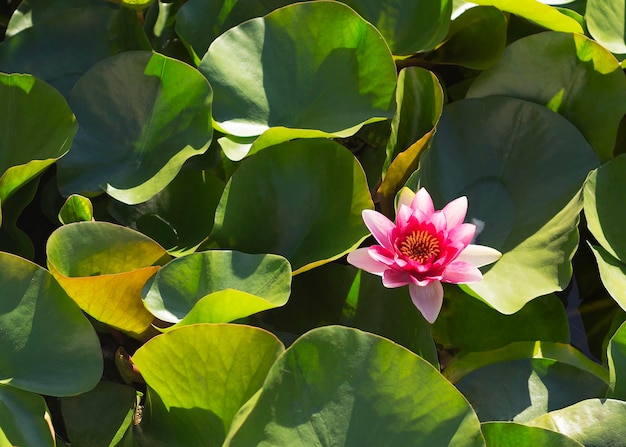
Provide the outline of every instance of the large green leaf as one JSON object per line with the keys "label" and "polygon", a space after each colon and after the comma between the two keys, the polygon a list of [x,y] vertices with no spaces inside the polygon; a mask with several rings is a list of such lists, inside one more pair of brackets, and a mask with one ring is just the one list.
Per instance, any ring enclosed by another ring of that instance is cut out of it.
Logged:
{"label": "large green leaf", "polygon": [[582,447],[582,444],[562,434],[549,430],[537,427],[533,427],[511,422],[490,422],[483,423],[481,427],[487,443],[487,447],[536,447],[540,446],[563,447]]}
{"label": "large green leaf", "polygon": [[472,0],[472,3],[485,6],[494,6],[503,11],[511,13],[533,22],[541,26],[551,30],[565,32],[584,33],[581,25],[574,19],[562,13],[558,10],[537,0]]}
{"label": "large green leaf", "polygon": [[55,447],[54,435],[47,406],[42,396],[0,384],[0,447],[24,446]]}
{"label": "large green leaf", "polygon": [[583,401],[562,409],[556,410],[530,421],[528,425],[544,428],[562,433],[578,441],[586,447],[596,447],[621,446],[626,438],[626,402],[617,400],[608,399],[604,400],[596,399],[591,399]]}
{"label": "large green leaf", "polygon": [[591,246],[591,249],[596,259],[602,283],[610,295],[621,308],[626,310],[626,264],[615,257],[601,246]]}
{"label": "large green leaf", "polygon": [[212,89],[204,77],[195,69],[184,63],[156,53],[137,51],[123,53],[101,61],[93,67],[77,82],[68,99],[80,123],[80,128],[70,151],[58,166],[59,188],[62,194],[105,191],[116,199],[129,204],[141,203],[151,198],[172,181],[188,158],[205,152],[212,139],[211,114]]}
{"label": "large green leaf", "polygon": [[467,97],[481,97],[491,95],[509,96],[539,103],[564,116],[579,129],[603,161],[612,158],[619,124],[626,111],[626,78],[617,61],[604,47],[582,35],[547,32],[522,38],[507,47],[501,60],[495,67],[480,74],[468,91]]}
{"label": "large green leaf", "polygon": [[99,341],[89,322],[47,271],[32,263],[16,256],[0,252],[0,327],[0,381],[20,389],[48,395],[63,396],[84,392],[94,387],[100,379],[103,365]]}
{"label": "large green leaf", "polygon": [[227,248],[250,253],[275,253],[286,257],[290,262],[295,273],[301,272],[337,258],[357,247],[369,235],[361,217],[362,209],[372,209],[373,205],[362,168],[349,151],[333,141],[316,139],[294,141],[267,148],[243,162],[228,182],[216,212],[214,228],[209,240],[212,247]]}
{"label": "large green leaf", "polygon": [[96,446],[111,447],[116,446],[132,422],[136,400],[136,392],[134,388],[113,382],[102,381],[92,390],[77,396],[68,397],[61,399],[61,407],[65,426],[68,432],[72,447],[89,447]]}
{"label": "large green leaf", "polygon": [[439,208],[452,199],[466,195],[469,201],[468,220],[475,219],[484,223],[484,230],[478,235],[477,243],[499,249],[504,255],[484,275],[482,281],[467,288],[500,312],[508,314],[518,311],[533,298],[564,288],[570,281],[572,270],[570,261],[578,243],[578,216],[582,207],[580,190],[587,173],[599,163],[592,149],[573,125],[559,115],[537,104],[506,97],[488,97],[458,101],[445,108],[430,149],[422,155],[420,168],[407,184],[413,189],[422,186],[427,188]]}
{"label": "large green leaf", "polygon": [[[7,39],[22,31],[35,25],[54,20],[56,16],[68,10],[73,9],[82,8],[95,5],[92,0],[67,0],[51,2],[47,0],[22,0],[12,15],[7,26],[6,35]],[[116,7],[111,3],[100,5],[107,6],[112,9]]]}
{"label": "large green leaf", "polygon": [[608,345],[607,352],[607,360],[609,368],[609,390],[608,397],[624,400],[626,400],[626,323],[623,323],[611,338]]}
{"label": "large green leaf", "polygon": [[168,258],[165,250],[150,238],[130,229],[104,222],[93,222],[89,221],[69,224],[57,229],[49,238],[47,244],[48,267],[56,279],[76,303],[86,312],[100,321],[137,337],[148,329],[154,318],[150,312],[144,307],[141,296],[142,288],[146,282],[159,268],[156,264],[163,258]]}
{"label": "large green leaf", "polygon": [[119,223],[134,229],[152,238],[165,248],[173,255],[178,256],[193,252],[208,236],[212,229],[216,208],[224,188],[224,183],[216,177],[204,171],[188,169],[184,168],[166,187],[149,200],[137,205],[127,205],[113,200],[108,207],[108,211]]}
{"label": "large green leaf", "polygon": [[199,61],[206,52],[212,42],[221,34],[231,28],[238,25],[247,20],[265,15],[278,8],[290,4],[292,0],[257,0],[253,1],[245,0],[189,0],[181,7],[176,16],[176,31],[193,49],[194,57]]}
{"label": "large green leaf", "polygon": [[[123,51],[150,48],[149,43],[138,21],[135,13],[124,8],[113,8],[102,2],[93,3],[89,6],[74,8],[47,8],[45,3],[62,3],[42,0],[34,3],[31,15],[33,25],[21,31],[0,44],[0,66],[4,72],[30,73],[38,78],[48,82],[66,96],[78,78],[98,61]],[[41,6],[52,14],[44,13],[42,22],[36,19]]]}
{"label": "large green leaf", "polygon": [[604,396],[607,388],[606,383],[595,375],[568,364],[559,362],[549,358],[534,358],[499,362],[485,366],[472,372],[456,384],[457,388],[466,396],[482,421],[501,421],[512,420],[518,422],[526,422],[550,411],[559,409],[584,399]]}
{"label": "large green leaf", "polygon": [[343,2],[353,8],[358,13],[375,26],[382,34],[394,55],[406,55],[430,50],[436,47],[445,37],[449,26],[453,0],[345,0]]}
{"label": "large green leaf", "polygon": [[262,18],[252,19],[224,33],[211,44],[199,67],[212,84],[215,94],[213,115],[218,129],[232,135],[244,137],[257,136],[272,127],[321,131],[331,136],[350,136],[365,123],[392,117],[395,106],[396,71],[391,54],[380,33],[348,7],[338,2],[317,1],[293,4],[277,10]]}
{"label": "large green leaf", "polygon": [[175,329],[152,339],[140,348],[132,358],[148,385],[148,398],[157,405],[146,407],[140,428],[151,446],[171,445],[200,446],[220,446],[236,412],[262,385],[271,366],[284,349],[283,345],[271,334],[261,329],[239,325],[224,325],[196,324]]}
{"label": "large green leaf", "polygon": [[505,47],[507,22],[501,11],[494,7],[486,6],[484,7],[473,7],[466,11],[454,20],[451,24],[449,32],[444,42],[434,51],[428,55],[428,60],[434,62],[442,64],[453,64],[479,70],[484,70],[494,65],[500,58]]}
{"label": "large green leaf", "polygon": [[2,203],[1,215],[0,240],[0,250],[14,254],[33,261],[35,255],[35,249],[32,241],[27,233],[18,227],[18,221],[25,210],[33,200],[37,192],[39,184],[39,178],[36,178],[20,188],[7,200]]}
{"label": "large green leaf", "polygon": [[[202,302],[203,312],[207,323],[226,323],[265,310],[284,305],[289,297],[291,282],[291,268],[288,261],[281,256],[268,254],[249,254],[231,251],[212,250],[204,252],[190,254],[172,261],[158,271],[144,289],[144,304],[155,316],[164,321],[176,323],[183,319],[196,304]],[[230,293],[214,294],[231,289]],[[240,294],[232,292],[245,292]]]}
{"label": "large green leaf", "polygon": [[565,343],[569,343],[569,330],[567,317],[561,301],[553,294],[535,299],[527,304],[518,312],[512,315],[503,315],[484,303],[464,293],[457,286],[445,287],[445,297],[443,307],[432,329],[435,340],[445,348],[454,351],[456,356],[475,351],[484,351],[496,349],[517,341],[533,341],[538,340]]}
{"label": "large green leaf", "polygon": [[609,254],[623,262],[626,262],[626,240],[623,229],[626,222],[626,198],[622,192],[626,186],[626,155],[620,155],[613,160],[603,165],[590,173],[584,188],[584,210],[588,228],[599,243]]}
{"label": "large green leaf", "polygon": [[[40,173],[68,151],[78,127],[74,116],[62,95],[48,84],[30,75],[22,74],[11,75],[0,73],[0,120],[2,127],[0,134],[0,151],[3,155],[0,161],[0,202],[4,201],[15,191]],[[0,68],[6,69],[0,61]],[[33,116],[33,111],[37,111],[36,117]]]}
{"label": "large green leaf", "polygon": [[625,17],[626,11],[626,7],[623,1],[619,0],[587,0],[587,4],[585,12],[585,20],[590,33],[593,38],[609,50],[614,53],[622,55],[626,52],[626,21]]}
{"label": "large green leaf", "polygon": [[427,362],[404,348],[378,336],[339,326],[329,326],[311,331],[300,338],[282,355],[272,368],[254,406],[246,410],[250,412],[230,433],[225,444],[232,447],[257,445],[356,446],[374,445],[379,446],[479,446],[484,445],[476,415],[461,394]]}

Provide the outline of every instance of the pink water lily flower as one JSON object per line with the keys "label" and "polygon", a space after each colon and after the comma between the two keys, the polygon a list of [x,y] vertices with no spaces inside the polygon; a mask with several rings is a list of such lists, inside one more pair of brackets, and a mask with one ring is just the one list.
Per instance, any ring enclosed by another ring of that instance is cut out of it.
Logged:
{"label": "pink water lily flower", "polygon": [[384,287],[392,288],[408,285],[412,301],[428,322],[433,323],[439,314],[443,300],[443,288],[441,282],[457,284],[473,283],[482,280],[482,274],[478,267],[492,263],[499,259],[501,255],[499,251],[485,246],[470,244],[476,231],[476,225],[464,222],[468,204],[466,197],[460,197],[447,204],[442,210],[435,210],[433,202],[428,192],[423,187],[416,193],[405,187],[400,193],[395,224],[382,214],[372,210],[364,210],[362,214],[364,222],[380,245],[357,249],[348,255],[348,262],[362,270],[381,276]]}

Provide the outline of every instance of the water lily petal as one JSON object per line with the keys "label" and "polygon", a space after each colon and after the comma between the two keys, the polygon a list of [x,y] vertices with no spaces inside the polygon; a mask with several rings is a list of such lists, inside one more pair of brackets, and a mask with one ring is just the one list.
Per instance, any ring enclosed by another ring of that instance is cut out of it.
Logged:
{"label": "water lily petal", "polygon": [[403,187],[400,191],[398,196],[397,207],[398,211],[402,205],[404,205],[410,208],[413,200],[415,196],[415,192],[413,192],[410,188],[406,187]]}
{"label": "water lily petal", "polygon": [[400,204],[396,216],[396,226],[401,228],[405,226],[408,222],[413,212],[411,208],[404,204]]}
{"label": "water lily petal", "polygon": [[398,270],[388,269],[383,273],[383,277],[382,281],[384,286],[388,288],[392,288],[404,286],[410,284],[411,280],[410,276],[407,272]]}
{"label": "water lily petal", "polygon": [[480,267],[497,261],[502,255],[499,251],[486,246],[470,244],[464,249],[458,257],[456,261],[463,261],[471,264],[476,267]]}
{"label": "water lily petal", "polygon": [[468,206],[468,202],[467,197],[463,196],[452,201],[445,206],[442,210],[446,217],[447,223],[447,229],[450,230],[455,227],[463,223],[466,215]]}
{"label": "water lily petal", "polygon": [[374,274],[382,276],[383,272],[389,268],[388,266],[376,260],[372,259],[368,252],[368,248],[360,248],[348,254],[347,261],[354,266],[361,269]]}
{"label": "water lily petal", "polygon": [[456,261],[449,264],[444,271],[442,281],[447,283],[460,284],[473,283],[482,280],[482,274],[478,268],[469,263],[461,261]]}
{"label": "water lily petal", "polygon": [[448,236],[449,240],[456,242],[462,243],[464,245],[470,244],[475,235],[476,227],[474,224],[465,223],[456,226],[449,231]]}
{"label": "water lily petal", "polygon": [[365,224],[378,242],[384,247],[392,251],[392,247],[389,236],[395,227],[395,224],[382,214],[373,210],[362,210],[362,217]]}
{"label": "water lily petal", "polygon": [[435,229],[436,233],[440,234],[441,233],[447,230],[447,223],[445,214],[441,211],[437,211],[432,213],[429,219],[429,223],[431,223]]}
{"label": "water lily petal", "polygon": [[434,205],[432,199],[430,195],[425,188],[420,188],[415,195],[411,203],[411,208],[414,210],[419,209],[429,217],[434,211]]}
{"label": "water lily petal", "polygon": [[443,288],[440,281],[434,281],[426,286],[418,286],[414,284],[409,285],[410,296],[414,304],[428,322],[432,324],[436,319],[441,309],[443,300]]}
{"label": "water lily petal", "polygon": [[391,266],[397,263],[397,258],[394,253],[379,245],[375,245],[368,247],[368,254],[372,259],[388,266]]}

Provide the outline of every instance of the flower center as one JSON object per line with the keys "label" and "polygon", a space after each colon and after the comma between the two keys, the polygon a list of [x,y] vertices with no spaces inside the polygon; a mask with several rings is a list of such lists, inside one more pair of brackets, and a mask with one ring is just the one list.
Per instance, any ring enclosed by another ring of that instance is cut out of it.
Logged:
{"label": "flower center", "polygon": [[433,257],[437,256],[440,252],[440,245],[438,239],[427,231],[421,230],[423,231],[413,231],[401,242],[399,249],[401,253],[413,261],[424,263]]}

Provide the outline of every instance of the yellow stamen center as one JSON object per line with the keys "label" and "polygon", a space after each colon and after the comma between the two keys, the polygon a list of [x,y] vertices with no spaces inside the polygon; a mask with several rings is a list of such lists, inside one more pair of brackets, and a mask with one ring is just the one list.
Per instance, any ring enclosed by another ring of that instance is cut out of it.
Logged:
{"label": "yellow stamen center", "polygon": [[400,252],[410,259],[420,263],[424,263],[433,257],[437,256],[440,252],[439,240],[433,235],[427,231],[413,231],[400,243],[399,248]]}

